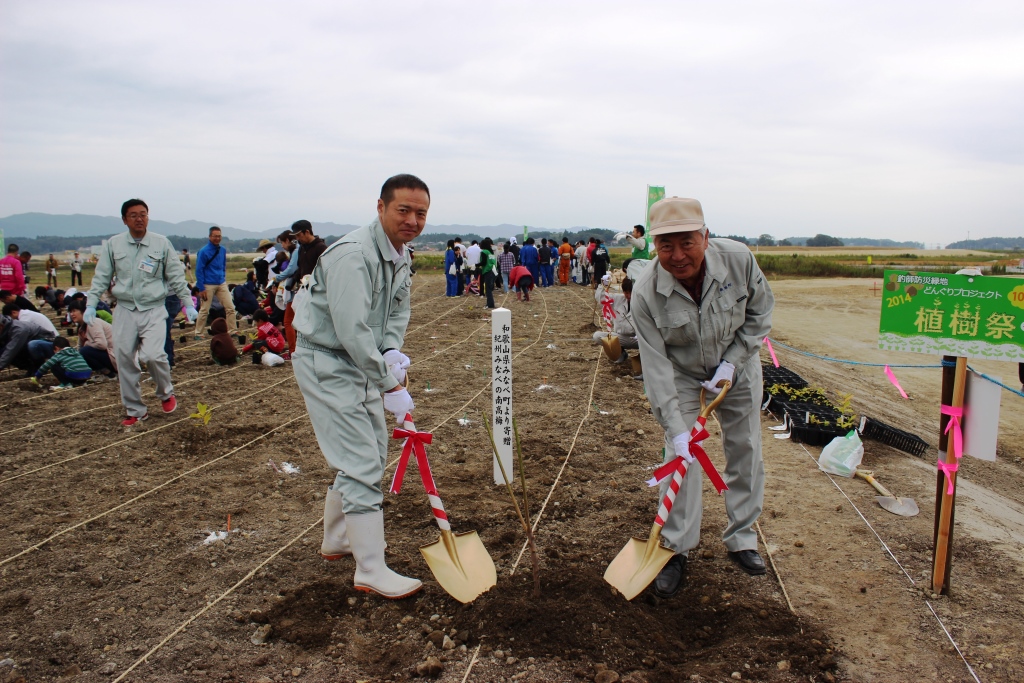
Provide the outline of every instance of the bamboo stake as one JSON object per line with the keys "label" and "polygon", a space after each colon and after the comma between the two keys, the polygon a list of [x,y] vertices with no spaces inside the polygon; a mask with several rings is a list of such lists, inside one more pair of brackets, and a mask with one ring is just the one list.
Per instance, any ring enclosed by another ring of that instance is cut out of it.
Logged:
{"label": "bamboo stake", "polygon": [[487,419],[486,412],[482,413],[484,426],[500,469],[504,483],[511,498],[517,515],[526,533],[531,553],[534,578],[534,597],[540,597],[540,585],[538,567],[538,557],[531,524],[524,517],[514,493],[501,459],[498,455],[491,427]]}
{"label": "bamboo stake", "polygon": [[[954,489],[953,494],[948,493],[948,488],[945,483],[946,474],[940,471],[941,495],[937,497],[937,527],[935,537],[933,560],[932,591],[936,593],[948,593],[948,571],[951,558],[951,531],[953,511],[955,502],[955,492],[957,472],[950,472],[949,477]],[[952,399],[950,405],[955,408],[963,408],[966,387],[967,357],[957,357]],[[948,439],[945,457],[946,464],[956,463],[957,459],[954,450]]]}
{"label": "bamboo stake", "polygon": [[523,496],[523,507],[525,511],[525,515],[528,521],[531,519],[530,507],[528,502],[527,487],[524,462],[522,454],[521,443],[518,431],[516,419],[513,416],[512,421],[516,450],[519,460],[519,465],[521,485]]}

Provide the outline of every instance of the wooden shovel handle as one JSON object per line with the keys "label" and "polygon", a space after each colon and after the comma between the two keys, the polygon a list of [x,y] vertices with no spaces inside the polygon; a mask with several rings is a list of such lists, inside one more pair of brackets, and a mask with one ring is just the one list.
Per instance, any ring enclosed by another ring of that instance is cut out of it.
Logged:
{"label": "wooden shovel handle", "polygon": [[896,498],[891,492],[874,479],[872,472],[858,469],[855,475],[863,479],[873,486],[876,490],[878,492],[884,496],[892,498]]}
{"label": "wooden shovel handle", "polygon": [[711,414],[722,402],[732,385],[731,381],[722,379],[719,383],[720,392],[709,405],[705,405],[706,391],[702,386],[700,395],[701,411],[700,416],[707,419]]}

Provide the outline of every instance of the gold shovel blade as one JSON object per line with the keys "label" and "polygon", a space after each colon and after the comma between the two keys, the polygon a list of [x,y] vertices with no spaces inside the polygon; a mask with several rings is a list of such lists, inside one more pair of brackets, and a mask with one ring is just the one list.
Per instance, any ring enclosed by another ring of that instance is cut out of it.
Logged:
{"label": "gold shovel blade", "polygon": [[603,578],[624,596],[627,601],[639,595],[658,575],[674,554],[673,550],[660,546],[660,533],[656,536],[653,532],[651,537],[644,539],[635,537],[631,538],[607,568]]}
{"label": "gold shovel blade", "polygon": [[610,361],[616,361],[621,357],[622,351],[621,345],[617,335],[611,334],[599,340],[606,355]]}
{"label": "gold shovel blade", "polygon": [[421,546],[420,550],[435,578],[444,590],[457,600],[465,604],[471,602],[480,595],[496,585],[496,567],[476,531],[465,532],[457,534],[442,529],[440,538],[435,542]]}

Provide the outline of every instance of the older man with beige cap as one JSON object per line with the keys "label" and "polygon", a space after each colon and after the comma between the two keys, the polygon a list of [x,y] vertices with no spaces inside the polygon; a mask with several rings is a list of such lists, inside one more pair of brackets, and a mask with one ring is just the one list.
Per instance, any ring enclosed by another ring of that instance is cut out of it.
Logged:
{"label": "older man with beige cap", "polygon": [[[690,431],[698,415],[701,386],[716,395],[722,379],[734,382],[718,411],[726,462],[724,477],[728,490],[724,493],[728,522],[723,537],[730,558],[750,575],[765,574],[765,565],[757,550],[757,536],[752,528],[762,509],[764,483],[759,412],[763,381],[758,350],[770,330],[774,296],[751,251],[744,245],[728,239],[709,239],[700,202],[694,199],[671,197],[655,203],[649,211],[656,263],[645,269],[633,287],[632,311],[643,363],[646,389],[656,418],[665,430],[666,461],[680,455],[691,461],[688,446]],[[690,466],[661,535],[676,554],[653,582],[653,592],[661,598],[673,597],[684,582],[687,553],[699,544],[702,510],[702,469]]]}

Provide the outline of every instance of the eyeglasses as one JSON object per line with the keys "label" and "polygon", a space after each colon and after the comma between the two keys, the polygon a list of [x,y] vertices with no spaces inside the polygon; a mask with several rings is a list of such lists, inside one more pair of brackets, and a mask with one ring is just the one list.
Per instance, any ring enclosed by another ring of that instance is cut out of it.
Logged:
{"label": "eyeglasses", "polygon": [[141,213],[129,213],[126,215],[127,219],[131,220],[144,219],[148,217],[148,212],[143,212]]}

